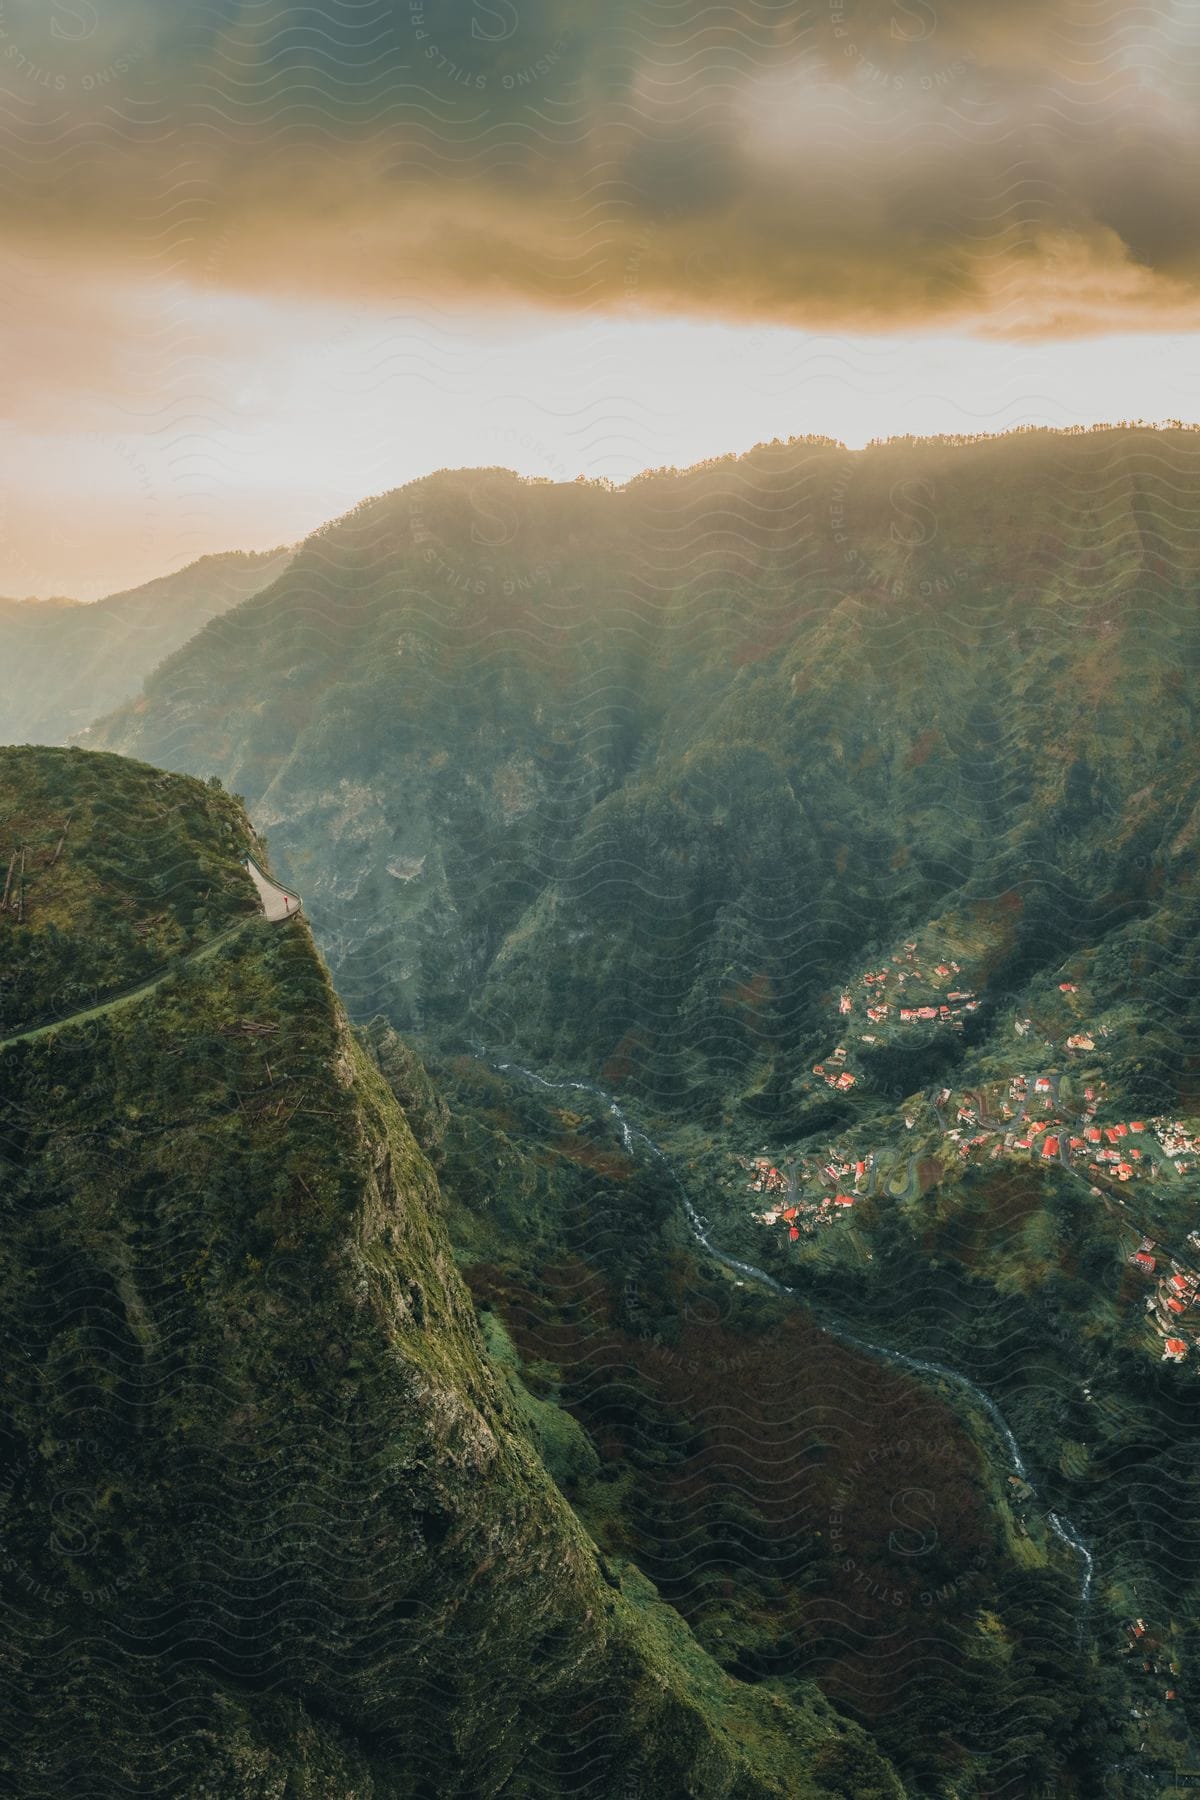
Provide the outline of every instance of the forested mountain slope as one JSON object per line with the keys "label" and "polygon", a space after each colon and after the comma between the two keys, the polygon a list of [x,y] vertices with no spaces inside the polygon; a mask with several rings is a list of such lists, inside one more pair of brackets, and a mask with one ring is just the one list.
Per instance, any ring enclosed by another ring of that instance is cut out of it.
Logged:
{"label": "forested mountain slope", "polygon": [[96,740],[180,769],[216,773],[243,795],[286,872],[307,894],[314,924],[351,1012],[384,1011],[401,1027],[456,1023],[566,1067],[614,1067],[665,1104],[712,1105],[741,1090],[769,1113],[787,1110],[796,1054],[818,1029],[827,990],[864,946],[953,908],[977,923],[1002,908],[997,970],[1052,963],[1074,944],[1142,914],[1162,892],[1166,853],[1196,804],[1200,438],[1188,432],[1110,430],[959,442],[899,441],[857,452],[800,440],[626,486],[532,484],[495,470],[439,475],[366,504],[308,540],[281,583],[210,625],[151,678],[143,697],[97,727]]}
{"label": "forested mountain slope", "polygon": [[[209,625],[96,733],[105,742],[236,787],[306,905],[349,1011],[415,1031],[451,1106],[444,1179],[456,1247],[480,1304],[502,1320],[538,1398],[561,1399],[597,1445],[571,1493],[594,1532],[664,1584],[706,1647],[739,1674],[816,1679],[870,1728],[916,1791],[984,1794],[1061,1775],[1062,1792],[1120,1794],[1135,1770],[1190,1768],[1189,1686],[1196,1666],[1191,1416],[1197,1345],[1178,1351],[1199,1217],[1189,1141],[1200,1134],[1200,781],[1195,694],[1200,662],[1198,437],[1191,432],[1116,431],[880,445],[860,453],[802,440],[612,488],[524,482],[499,470],[444,474],[365,504],[310,539],[276,587]],[[928,1423],[914,1394],[887,1401],[860,1345],[902,1352],[958,1422]],[[705,1213],[714,1243],[794,1289],[800,1311],[705,1256],[688,1230],[683,1192]],[[667,1152],[678,1183],[595,1093],[538,1085],[563,1076],[599,1083]],[[919,1553],[887,1515],[912,1491],[931,1495],[938,1525]],[[1031,1493],[988,1424],[987,1397],[1001,1405],[1034,1478]],[[1156,1648],[1133,1659],[1129,1623],[1141,1616]],[[832,1345],[821,1319],[848,1319],[852,1342]],[[975,1400],[934,1372],[933,1364],[970,1378]],[[863,1496],[849,1536],[840,1494]],[[411,1087],[436,1137],[436,1108]]]}
{"label": "forested mountain slope", "polygon": [[[865,1738],[804,1684],[745,1686],[724,1674],[634,1569],[604,1563],[540,1461],[510,1381],[492,1361],[447,1247],[435,1178],[377,1064],[357,1044],[302,918],[268,924],[240,858],[265,856],[238,804],[209,785],[90,751],[0,750],[0,844],[10,876],[0,917],[0,1288],[4,1709],[0,1783],[11,1794],[430,1795],[898,1795],[903,1791]],[[87,1009],[86,1019],[29,1039],[39,1021]],[[169,978],[124,1005],[111,1002],[166,969]],[[418,1119],[438,1110],[426,1083]]]}
{"label": "forested mountain slope", "polygon": [[0,742],[62,744],[105,710],[136,694],[144,677],[208,621],[269,585],[287,566],[291,551],[209,555],[177,572],[89,604],[65,600],[0,600]]}

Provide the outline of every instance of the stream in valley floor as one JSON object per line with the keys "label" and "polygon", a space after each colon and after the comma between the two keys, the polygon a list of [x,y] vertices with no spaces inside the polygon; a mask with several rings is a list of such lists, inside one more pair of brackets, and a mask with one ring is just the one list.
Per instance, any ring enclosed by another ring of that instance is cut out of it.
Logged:
{"label": "stream in valley floor", "polygon": [[[644,1155],[663,1169],[680,1197],[684,1214],[692,1235],[708,1256],[728,1269],[804,1307],[820,1327],[841,1342],[873,1358],[946,1383],[971,1400],[986,1415],[1003,1444],[1012,1472],[1036,1494],[1037,1490],[1019,1444],[998,1403],[969,1376],[946,1365],[870,1341],[858,1334],[847,1320],[814,1305],[800,1292],[753,1264],[725,1252],[712,1242],[710,1227],[690,1198],[683,1182],[667,1155],[646,1133],[630,1123],[616,1099],[594,1083],[575,1080],[552,1080],[515,1063],[492,1064],[499,1072],[520,1077],[548,1090],[568,1090],[589,1095],[607,1108],[630,1156]],[[1044,1515],[1052,1532],[1076,1557],[1079,1567],[1078,1639],[1083,1641],[1087,1628],[1095,1571],[1094,1554],[1072,1521],[1053,1509]]]}

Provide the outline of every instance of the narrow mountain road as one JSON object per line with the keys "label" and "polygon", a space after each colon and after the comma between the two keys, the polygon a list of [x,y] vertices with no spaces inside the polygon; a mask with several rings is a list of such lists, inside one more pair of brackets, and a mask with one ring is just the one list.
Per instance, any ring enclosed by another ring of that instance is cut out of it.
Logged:
{"label": "narrow mountain road", "polygon": [[86,1009],[56,1018],[0,1038],[0,1052],[17,1044],[34,1041],[66,1028],[84,1024],[139,1001],[162,986],[184,969],[205,961],[257,919],[262,918],[274,923],[296,916],[303,906],[299,897],[280,887],[262,872],[247,854],[241,864],[251,878],[262,907],[262,914],[247,915],[195,950],[183,956],[147,980]]}
{"label": "narrow mountain road", "polygon": [[248,915],[194,951],[182,957],[146,981],[87,1009],[50,1020],[0,1039],[0,1051],[21,1043],[34,1041],[66,1028],[81,1025],[139,1001],[171,980],[183,969],[204,962],[262,915]]}
{"label": "narrow mountain road", "polygon": [[255,885],[266,917],[270,922],[279,922],[298,913],[302,904],[298,896],[281,887],[264,874],[251,857],[245,856],[243,864]]}

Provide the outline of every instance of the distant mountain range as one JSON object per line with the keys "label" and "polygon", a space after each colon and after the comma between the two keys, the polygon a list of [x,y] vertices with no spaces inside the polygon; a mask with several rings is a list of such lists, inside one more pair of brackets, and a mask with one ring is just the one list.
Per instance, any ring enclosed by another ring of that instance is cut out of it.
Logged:
{"label": "distant mountain range", "polygon": [[385,1012],[399,1028],[455,1023],[564,1067],[619,1067],[666,1105],[723,1105],[740,1092],[767,1118],[793,1110],[794,1061],[822,1018],[822,995],[859,953],[950,909],[974,919],[1006,895],[1003,958],[1013,977],[1141,914],[1191,862],[1166,855],[1200,797],[1195,684],[1200,671],[1200,437],[1187,432],[1113,431],[891,443],[853,454],[822,442],[779,443],[692,470],[649,475],[623,488],[526,482],[501,470],[442,474],[365,504],[310,538],[272,589],[211,622],[86,740],[173,768],[218,775],[243,796],[289,879],[299,887],[351,1012]]}
{"label": "distant mountain range", "polygon": [[64,744],[101,712],[136,694],[153,668],[210,620],[268,586],[289,565],[290,549],[265,552],[209,555],[175,573],[89,604],[59,598],[47,601],[0,599],[0,742]]}

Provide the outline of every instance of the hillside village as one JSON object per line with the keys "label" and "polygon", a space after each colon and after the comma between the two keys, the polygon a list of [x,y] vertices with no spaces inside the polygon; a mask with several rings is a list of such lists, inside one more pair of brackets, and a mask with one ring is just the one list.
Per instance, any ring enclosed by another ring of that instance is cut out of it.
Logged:
{"label": "hillside village", "polygon": [[[961,1030],[965,1017],[977,1010],[980,1004],[973,991],[958,983],[962,968],[956,959],[936,960],[936,955],[921,954],[916,941],[909,941],[885,960],[881,968],[861,974],[857,984],[868,992],[856,1000],[853,987],[840,993],[837,1012],[843,1017],[854,1015],[860,1006],[871,1025],[948,1024]],[[864,1041],[876,1041],[869,1034]]]}
{"label": "hillside village", "polygon": [[[970,1166],[1012,1161],[1031,1167],[1056,1165],[1087,1184],[1092,1197],[1126,1213],[1136,1209],[1136,1195],[1200,1170],[1200,1133],[1168,1117],[1110,1119],[1106,1083],[1097,1076],[1079,1078],[1068,1070],[1017,1072],[958,1092],[940,1085],[921,1096],[940,1133],[939,1149],[920,1158],[833,1142],[822,1151],[774,1158],[765,1147],[756,1157],[740,1159],[751,1192],[768,1203],[751,1215],[762,1226],[785,1228],[792,1245],[847,1218],[859,1199],[913,1200],[934,1183],[947,1163]],[[918,1028],[960,1030],[981,1004],[957,960],[944,952],[927,952],[913,939],[838,994],[837,1020],[870,1025],[857,1039],[868,1047]],[[1131,1267],[1154,1283],[1145,1300],[1147,1343],[1167,1362],[1183,1362],[1200,1339],[1200,1271],[1130,1221],[1139,1242],[1128,1258]],[[1086,1025],[1077,981],[1061,980],[1056,989],[1073,1028],[1056,1042],[1073,1059],[1107,1035],[1107,1027]],[[838,1093],[871,1085],[848,1043],[843,1041],[811,1071]],[[1017,1017],[1013,1027],[1018,1039],[1032,1036],[1033,1020]],[[909,1131],[918,1124],[915,1107],[903,1116]],[[1200,1253],[1200,1229],[1186,1239]]]}
{"label": "hillside village", "polygon": [[[974,991],[962,984],[960,962],[936,952],[925,954],[914,939],[896,950],[877,967],[866,971],[839,994],[836,1008],[839,1019],[851,1021],[850,1031],[860,1023],[869,1027],[855,1034],[855,1042],[868,1046],[886,1046],[903,1041],[914,1029],[962,1031],[969,1016],[978,1011],[981,1004]],[[835,1090],[845,1092],[856,1086],[864,1074],[857,1058],[849,1067],[852,1053],[848,1043],[842,1043],[823,1061],[814,1065],[811,1073]]]}
{"label": "hillside village", "polygon": [[[871,1051],[936,1040],[941,1033],[962,1033],[984,1004],[971,975],[947,948],[910,939],[841,989],[831,1007],[845,1037],[829,1055],[812,1067],[812,1074],[840,1092],[848,1091],[866,1078]],[[1066,1052],[1072,1061],[1095,1050],[1110,1036],[1107,1023],[1092,1023],[1083,1016],[1087,1004],[1077,981],[1064,978],[1055,984],[1053,1020],[1016,1016],[1011,1025],[1016,1038],[1031,1040],[1044,1034],[1047,1047]]]}
{"label": "hillside village", "polygon": [[[763,1202],[751,1215],[760,1226],[786,1230],[790,1247],[851,1219],[856,1202],[867,1199],[915,1200],[934,1185],[947,1166],[1013,1162],[1029,1168],[1058,1167],[1087,1185],[1089,1194],[1138,1235],[1126,1262],[1144,1281],[1145,1350],[1169,1364],[1200,1358],[1200,1268],[1130,1224],[1140,1194],[1152,1198],[1160,1184],[1175,1185],[1200,1168],[1200,1131],[1167,1116],[1112,1118],[1106,1083],[1097,1076],[1076,1078],[1068,1069],[1014,1074],[957,1091],[942,1085],[931,1087],[903,1114],[906,1129],[915,1130],[921,1113],[936,1121],[941,1143],[934,1155],[898,1157],[894,1150],[869,1151],[839,1140],[819,1151],[773,1158],[766,1149],[741,1161],[749,1191]],[[1173,1624],[1155,1632],[1140,1616],[1126,1624],[1123,1651],[1139,1680],[1128,1717],[1141,1757],[1168,1756],[1172,1745],[1191,1740],[1181,1696],[1181,1664],[1168,1646]],[[952,994],[958,1012],[950,1017],[928,1004],[897,1009],[893,1029],[915,1024],[962,1029],[962,1014],[975,997],[961,989]],[[879,1001],[880,985],[908,974],[893,958],[890,973],[873,971],[863,981],[873,994],[867,1015],[874,1026],[891,1020],[890,1002]],[[856,1085],[856,1072],[846,1069],[848,1048],[841,1044],[814,1071],[843,1093]],[[1092,1049],[1104,1030],[1075,1029],[1061,1044],[1068,1055]],[[843,990],[838,1003],[839,1018],[854,1017],[854,996]],[[939,981],[960,975],[957,965],[944,961],[932,970]],[[1200,1264],[1199,1227],[1185,1239]],[[1018,1019],[1015,1035],[1028,1037],[1033,1022]],[[915,945],[907,944],[902,954],[916,972]],[[1063,996],[1077,994],[1077,983],[1058,984]]]}

